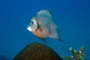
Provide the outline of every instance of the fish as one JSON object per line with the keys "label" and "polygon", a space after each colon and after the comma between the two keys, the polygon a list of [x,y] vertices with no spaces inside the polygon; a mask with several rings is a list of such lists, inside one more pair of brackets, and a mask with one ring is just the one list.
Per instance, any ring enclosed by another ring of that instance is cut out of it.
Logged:
{"label": "fish", "polygon": [[27,30],[28,30],[37,37],[42,40],[45,41],[45,38],[50,38],[58,40],[60,40],[60,37],[58,32],[58,28],[54,22],[53,19],[53,17],[50,11],[48,10],[41,10],[35,14],[31,19],[31,21],[28,27],[27,26]]}

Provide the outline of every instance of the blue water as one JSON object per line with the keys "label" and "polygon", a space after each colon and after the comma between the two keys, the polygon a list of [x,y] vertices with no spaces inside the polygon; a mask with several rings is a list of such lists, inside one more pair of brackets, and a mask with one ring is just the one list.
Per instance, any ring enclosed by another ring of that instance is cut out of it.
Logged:
{"label": "blue water", "polygon": [[[37,42],[42,43],[50,47],[54,50],[62,57],[69,56],[70,54],[69,47],[73,47],[71,48],[78,50],[81,46],[85,46],[85,49],[83,51],[86,55],[84,56],[85,60],[90,60],[90,28],[90,0],[0,0],[0,60],[12,60],[20,50],[21,50],[28,44],[33,42]],[[49,39],[48,42],[49,44],[46,43],[42,41],[36,37],[27,30],[27,26],[29,25],[30,21],[30,20],[35,13],[42,9],[46,9],[51,11],[53,15],[54,21],[60,30],[61,30],[60,35],[62,40],[66,42],[66,44],[61,42],[61,41],[56,40],[52,39]]]}

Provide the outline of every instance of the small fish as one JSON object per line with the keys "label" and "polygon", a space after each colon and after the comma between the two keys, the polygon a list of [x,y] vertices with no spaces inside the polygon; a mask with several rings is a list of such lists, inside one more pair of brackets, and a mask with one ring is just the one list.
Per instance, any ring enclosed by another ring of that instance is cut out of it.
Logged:
{"label": "small fish", "polygon": [[27,28],[29,31],[37,37],[44,41],[45,41],[45,38],[49,38],[47,37],[52,38],[57,40],[61,40],[60,39],[59,35],[57,31],[57,26],[54,24],[52,15],[51,15],[50,11],[46,10],[42,10],[38,12],[32,17],[30,24]]}

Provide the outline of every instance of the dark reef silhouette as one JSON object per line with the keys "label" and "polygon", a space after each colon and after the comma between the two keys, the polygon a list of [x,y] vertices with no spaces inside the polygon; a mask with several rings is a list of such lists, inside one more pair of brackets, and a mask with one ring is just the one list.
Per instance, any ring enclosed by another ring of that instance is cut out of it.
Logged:
{"label": "dark reef silhouette", "polygon": [[62,60],[62,59],[54,50],[47,46],[43,44],[39,43],[31,43],[28,45],[23,49],[19,52],[13,60]]}

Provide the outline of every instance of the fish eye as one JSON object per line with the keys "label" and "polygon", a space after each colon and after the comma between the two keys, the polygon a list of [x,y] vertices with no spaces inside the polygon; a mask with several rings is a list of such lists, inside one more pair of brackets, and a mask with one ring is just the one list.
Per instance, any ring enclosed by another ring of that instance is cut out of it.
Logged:
{"label": "fish eye", "polygon": [[31,23],[32,24],[34,24],[33,20]]}

